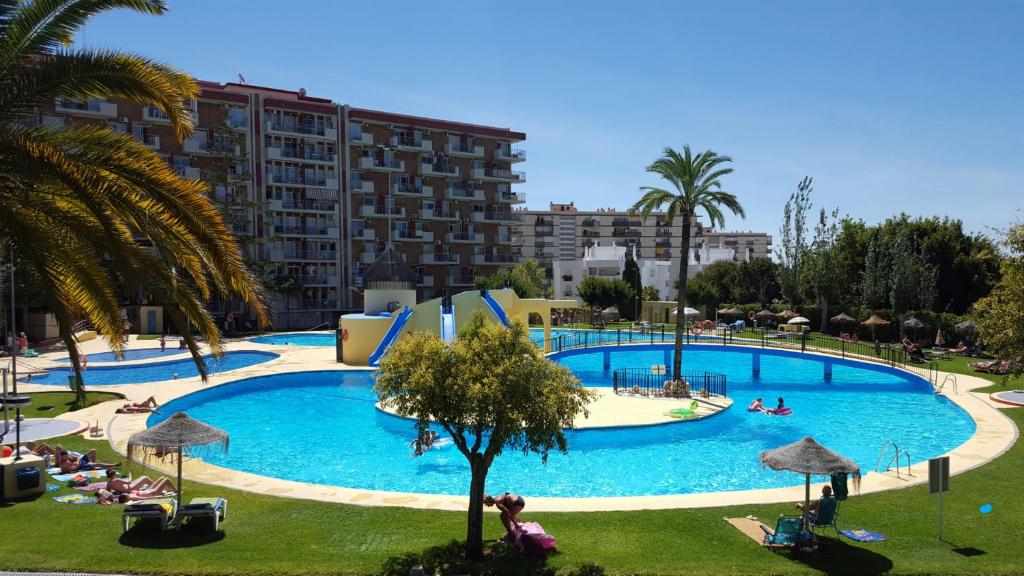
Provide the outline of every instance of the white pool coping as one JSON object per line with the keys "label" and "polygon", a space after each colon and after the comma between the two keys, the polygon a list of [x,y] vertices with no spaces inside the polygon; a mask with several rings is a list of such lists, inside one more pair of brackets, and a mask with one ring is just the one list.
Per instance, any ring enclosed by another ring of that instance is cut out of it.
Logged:
{"label": "white pool coping", "polygon": [[[468,496],[394,492],[329,486],[273,478],[216,466],[197,459],[188,459],[183,464],[185,478],[212,485],[269,495],[368,506],[400,506],[414,508],[464,511],[468,505]],[[138,401],[152,395],[162,404],[190,393],[248,378],[291,372],[330,370],[367,370],[334,363],[334,348],[312,347],[287,347],[242,341],[228,343],[228,350],[263,350],[278,353],[279,357],[267,362],[211,376],[206,385],[198,377],[143,384],[104,386],[98,389],[124,394],[130,401]],[[802,499],[804,489],[800,475],[792,474],[794,485],[783,488],[672,495],[572,498],[528,496],[531,511],[613,511],[651,509],[693,508],[797,501]],[[976,424],[975,433],[964,443],[949,451],[951,474],[960,474],[989,462],[1006,452],[1018,438],[1017,427],[986,394],[971,391],[992,384],[989,380],[956,373],[957,391],[943,389],[942,394],[969,414]],[[125,455],[128,436],[146,428],[147,414],[118,415],[113,412],[122,402],[105,403],[61,417],[105,423],[105,436],[116,451]],[[916,462],[911,467],[912,477],[903,472],[898,478],[895,472],[868,472],[862,480],[860,495],[918,485],[927,482],[927,462]],[[175,473],[176,462],[169,458],[165,461],[147,463],[166,473]],[[54,391],[58,386],[21,384],[19,392]],[[145,347],[146,342],[158,345],[156,341],[133,342],[133,347]],[[809,352],[803,353],[835,359],[834,355]],[[729,345],[761,350],[760,346]],[[940,383],[948,373],[940,372],[938,376]],[[922,376],[912,370],[902,370],[914,375]]]}

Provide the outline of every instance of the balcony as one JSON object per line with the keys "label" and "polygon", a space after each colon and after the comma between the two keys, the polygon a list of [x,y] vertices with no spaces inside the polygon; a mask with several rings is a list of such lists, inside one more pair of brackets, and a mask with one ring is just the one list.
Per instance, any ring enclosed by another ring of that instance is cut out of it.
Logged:
{"label": "balcony", "polygon": [[302,306],[304,310],[323,309],[330,309],[332,310],[337,309],[337,304],[336,300],[330,299],[312,299],[310,300],[303,300]]}
{"label": "balcony", "polygon": [[380,255],[375,251],[365,251],[360,254],[360,262],[363,264],[371,264],[375,262]]}
{"label": "balcony", "polygon": [[405,230],[397,230],[395,233],[395,240],[398,241],[423,242],[434,242],[434,236],[432,231],[420,231],[407,229]]}
{"label": "balcony", "polygon": [[630,220],[626,218],[614,218],[611,226],[624,228],[627,227],[638,227],[642,225],[641,220]]}
{"label": "balcony", "polygon": [[268,172],[267,177],[271,184],[276,184],[294,186],[319,187],[334,190],[338,190],[338,182],[337,178],[315,175],[308,176],[302,173],[282,172]]}
{"label": "balcony", "polygon": [[552,248],[535,248],[534,253],[534,257],[538,259],[553,259],[556,254],[555,250]]}
{"label": "balcony", "polygon": [[526,202],[525,196],[525,192],[512,192],[500,191],[496,197],[496,201],[500,203],[518,204],[522,204]]}
{"label": "balcony", "polygon": [[311,149],[307,149],[299,150],[291,148],[286,148],[266,147],[267,159],[272,160],[281,160],[302,161],[316,163],[326,163],[335,164],[337,155],[323,150]]}
{"label": "balcony", "polygon": [[147,105],[142,107],[142,117],[144,121],[155,122],[167,124],[171,123],[169,115],[165,112],[152,105]]}
{"label": "balcony", "polygon": [[374,182],[366,180],[357,180],[353,179],[350,183],[351,192],[358,193],[370,194],[374,193]]}
{"label": "balcony", "polygon": [[102,100],[92,99],[86,101],[63,98],[57,98],[55,102],[55,107],[56,111],[81,115],[86,115],[102,117],[117,117],[117,103]]}
{"label": "balcony", "polygon": [[460,170],[458,166],[442,163],[421,163],[420,168],[420,174],[423,176],[429,176],[447,178],[458,178],[460,175]]}
{"label": "balcony", "polygon": [[479,265],[514,265],[519,263],[522,258],[520,254],[477,254],[473,256],[474,264]]}
{"label": "balcony", "polygon": [[491,167],[492,168],[473,168],[471,171],[471,178],[477,180],[516,183],[522,183],[526,181],[525,172],[509,170]]}
{"label": "balcony", "polygon": [[460,265],[460,258],[459,254],[453,253],[440,253],[434,252],[432,253],[424,253],[421,257],[420,263],[424,265]]}
{"label": "balcony", "polygon": [[478,190],[471,186],[453,185],[447,186],[445,193],[445,197],[450,200],[463,201],[482,201],[486,198],[483,190]]}
{"label": "balcony", "polygon": [[273,228],[275,235],[321,236],[338,237],[338,232],[337,223],[326,225],[282,224],[275,224]]}
{"label": "balcony", "polygon": [[235,130],[248,130],[249,124],[246,110],[239,108],[231,108],[227,111],[226,120],[227,126]]}
{"label": "balcony", "polygon": [[475,281],[474,275],[462,274],[452,274],[447,277],[447,286],[473,286]]}
{"label": "balcony", "polygon": [[499,147],[495,152],[494,157],[495,160],[513,163],[521,162],[526,160],[525,155],[525,150],[517,148],[503,149]]}
{"label": "balcony", "polygon": [[303,199],[286,199],[282,200],[272,200],[270,203],[271,210],[283,211],[281,210],[305,211],[332,212],[337,212],[337,202],[321,200]]}
{"label": "balcony", "polygon": [[301,259],[317,261],[337,261],[337,252],[328,250],[309,250],[304,253],[304,258],[296,258]]}
{"label": "balcony", "polygon": [[449,243],[484,244],[484,235],[481,233],[459,232],[450,232],[446,234],[446,241]]}
{"label": "balcony", "polygon": [[303,286],[332,286],[337,284],[336,279],[335,281],[336,275],[332,274],[301,274],[290,276],[296,280],[296,282]]}
{"label": "balcony", "polygon": [[159,136],[143,132],[133,132],[133,137],[137,139],[147,146],[154,149],[160,149],[160,140]]}
{"label": "balcony", "polygon": [[422,219],[452,221],[457,221],[461,218],[459,213],[450,209],[446,210],[440,208],[436,208],[432,210],[426,209],[421,210],[420,215]]}
{"label": "balcony", "polygon": [[367,241],[372,241],[376,239],[376,234],[374,228],[364,228],[360,230],[352,229],[351,236],[353,239]]}
{"label": "balcony", "polygon": [[517,213],[505,211],[485,211],[483,212],[473,212],[471,216],[471,221],[476,222],[499,223],[512,223],[521,221],[521,215]]}
{"label": "balcony", "polygon": [[445,153],[454,157],[473,158],[484,158],[484,150],[483,146],[475,145],[470,145],[462,143],[448,143],[445,147]]}
{"label": "balcony", "polygon": [[420,152],[431,152],[433,148],[432,140],[425,140],[420,137],[413,136],[407,135],[395,135],[391,136],[390,141],[391,146],[403,151]]}
{"label": "balcony", "polygon": [[614,228],[612,234],[613,237],[626,238],[637,238],[641,237],[641,232],[639,229],[629,228]]}
{"label": "balcony", "polygon": [[581,234],[583,238],[596,238],[601,236],[601,232],[598,230],[583,230]]}
{"label": "balcony", "polygon": [[417,287],[433,287],[435,284],[434,280],[434,276],[430,275],[424,275],[420,274],[417,278]]}
{"label": "balcony", "polygon": [[372,133],[364,132],[349,132],[349,143],[358,146],[374,146],[374,138]]}
{"label": "balcony", "polygon": [[581,226],[584,227],[594,227],[598,226],[598,222],[596,219],[592,218],[586,218],[581,222]]}
{"label": "balcony", "polygon": [[554,232],[554,228],[550,225],[537,225],[534,230],[535,236],[540,237],[553,236]]}
{"label": "balcony", "polygon": [[299,135],[309,137],[316,137],[331,140],[337,140],[337,132],[334,128],[312,122],[300,122],[285,117],[283,118],[272,118],[267,120],[265,124],[267,131],[281,134],[292,135]]}
{"label": "balcony", "polygon": [[671,238],[673,234],[672,228],[657,227],[655,234],[656,237],[666,237]]}
{"label": "balcony", "polygon": [[361,215],[365,217],[405,217],[405,208],[402,206],[393,206],[389,209],[383,206],[373,205],[365,205],[361,207]]}
{"label": "balcony", "polygon": [[200,168],[192,166],[178,166],[174,168],[175,172],[182,178],[192,180],[201,178]]}
{"label": "balcony", "polygon": [[361,157],[359,160],[359,168],[361,169],[385,172],[404,172],[405,168],[404,161],[395,159],[380,159],[372,157]]}
{"label": "balcony", "polygon": [[396,196],[419,197],[433,197],[433,188],[430,186],[415,185],[414,183],[406,181],[407,182],[392,182],[391,193]]}

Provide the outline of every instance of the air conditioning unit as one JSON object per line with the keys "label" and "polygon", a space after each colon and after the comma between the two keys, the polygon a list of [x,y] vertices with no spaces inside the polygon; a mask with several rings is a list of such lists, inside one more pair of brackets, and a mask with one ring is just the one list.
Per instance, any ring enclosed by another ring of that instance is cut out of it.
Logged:
{"label": "air conditioning unit", "polygon": [[125,123],[129,122],[129,118],[126,116],[120,116],[118,119],[119,122]]}

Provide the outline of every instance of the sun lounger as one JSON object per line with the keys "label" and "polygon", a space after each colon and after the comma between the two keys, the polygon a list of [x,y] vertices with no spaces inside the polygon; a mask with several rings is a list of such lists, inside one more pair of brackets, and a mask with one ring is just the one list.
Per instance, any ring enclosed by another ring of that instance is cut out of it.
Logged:
{"label": "sun lounger", "polygon": [[780,516],[777,521],[774,531],[765,524],[761,524],[760,527],[764,534],[764,545],[770,547],[794,547],[798,544],[803,521],[801,517],[792,517]]}
{"label": "sun lounger", "polygon": [[179,510],[179,522],[183,522],[187,519],[191,520],[197,518],[211,518],[213,521],[213,528],[215,531],[219,529],[219,523],[226,519],[227,509],[227,500],[222,498],[194,498],[186,505],[182,506]]}
{"label": "sun lounger", "polygon": [[124,531],[128,531],[132,524],[132,518],[137,522],[143,519],[155,519],[159,521],[162,530],[167,530],[173,523],[177,513],[177,501],[172,498],[157,499],[139,502],[131,502],[125,505],[122,521]]}

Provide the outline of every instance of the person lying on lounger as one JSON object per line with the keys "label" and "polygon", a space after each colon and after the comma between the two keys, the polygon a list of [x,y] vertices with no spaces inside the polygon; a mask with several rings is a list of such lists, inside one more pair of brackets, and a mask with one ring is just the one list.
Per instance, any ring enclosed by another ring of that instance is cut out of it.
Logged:
{"label": "person lying on lounger", "polygon": [[131,481],[118,477],[118,473],[114,470],[108,468],[107,473],[107,485],[106,489],[112,492],[127,494],[161,494],[168,491],[177,491],[172,481],[165,477],[160,477],[154,481],[144,475]]}
{"label": "person lying on lounger", "polygon": [[152,412],[158,405],[153,396],[150,396],[148,399],[142,402],[130,402],[125,404],[120,408],[116,410],[116,413],[143,413]]}
{"label": "person lying on lounger", "polygon": [[484,496],[483,503],[487,506],[496,506],[501,513],[500,519],[506,531],[505,537],[501,538],[505,541],[513,541],[515,538],[515,530],[522,521],[518,515],[525,508],[525,502],[522,496],[507,492],[499,496]]}
{"label": "person lying on lounger", "polygon": [[18,447],[18,454],[22,456],[34,455],[41,456],[45,456],[49,454],[54,454],[55,450],[45,443],[39,444],[32,442],[26,442],[25,445]]}
{"label": "person lying on lounger", "polygon": [[113,464],[103,463],[96,461],[96,452],[94,448],[83,455],[73,454],[65,449],[58,445],[55,452],[57,465],[60,469],[62,474],[87,470],[95,468],[105,468],[107,469],[119,467],[120,463]]}

